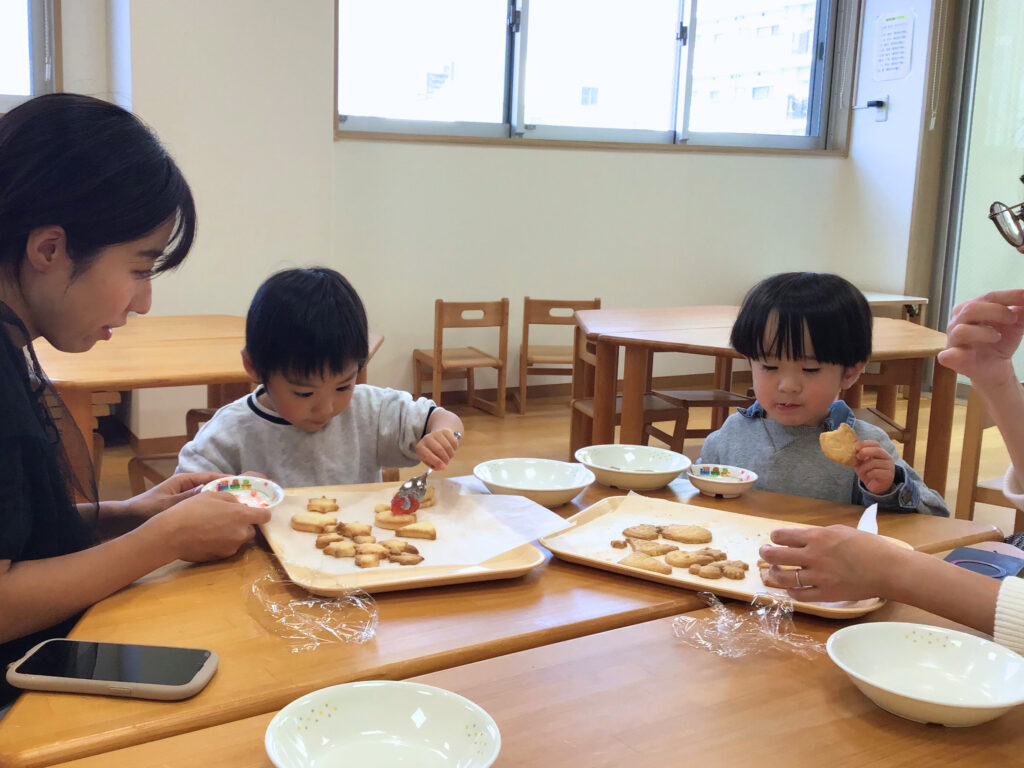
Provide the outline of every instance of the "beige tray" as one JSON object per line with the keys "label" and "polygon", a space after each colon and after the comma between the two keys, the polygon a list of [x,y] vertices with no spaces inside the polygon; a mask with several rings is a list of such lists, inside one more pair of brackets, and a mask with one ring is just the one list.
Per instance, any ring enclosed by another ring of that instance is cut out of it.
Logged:
{"label": "beige tray", "polygon": [[[757,566],[759,546],[768,542],[770,531],[782,527],[814,527],[781,520],[738,514],[722,510],[652,499],[648,510],[638,514],[619,513],[619,507],[627,497],[608,497],[567,519],[571,527],[539,539],[540,543],[561,559],[661,583],[710,592],[717,595],[750,601],[759,593],[786,596],[785,590],[767,587],[763,584]],[[710,544],[693,545],[679,544],[680,549],[697,549],[707,546],[724,550],[729,558],[748,561],[750,568],[744,580],[704,579],[689,573],[686,569],[675,568],[670,576],[617,563],[632,550],[611,548],[610,540],[623,538],[621,531],[627,526],[646,522],[661,525],[676,523],[701,525],[711,530],[714,538]],[[850,618],[863,615],[882,606],[886,602],[878,597],[854,602],[824,603],[793,601],[794,608],[805,613],[831,618]],[[891,539],[894,543],[910,548],[906,543]]]}
{"label": "beige tray", "polygon": [[[315,549],[313,533],[298,534],[309,539],[298,550],[294,543],[295,532],[290,529],[290,514],[304,509],[306,499],[324,493],[340,497],[347,493],[359,492],[371,495],[376,502],[389,497],[398,483],[325,488],[286,489],[286,500],[272,511],[273,519],[260,527],[265,538],[287,575],[293,582],[314,594],[325,596],[338,596],[353,588],[374,593],[516,577],[523,575],[545,561],[545,554],[534,545],[527,542],[477,564],[427,564],[415,566],[401,566],[391,565],[339,574],[319,570],[315,564],[335,560]],[[432,542],[415,539],[409,540],[418,547],[429,563]],[[341,514],[347,520],[360,519],[368,523],[372,517],[372,503],[362,515]],[[374,527],[373,532],[379,539],[392,537],[394,532]]]}

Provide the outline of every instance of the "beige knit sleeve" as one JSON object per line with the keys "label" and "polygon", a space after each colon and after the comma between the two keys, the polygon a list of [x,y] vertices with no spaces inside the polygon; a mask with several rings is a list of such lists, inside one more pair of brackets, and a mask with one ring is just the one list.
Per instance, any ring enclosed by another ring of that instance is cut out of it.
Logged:
{"label": "beige knit sleeve", "polygon": [[994,638],[996,642],[1019,653],[1024,653],[1024,579],[1014,576],[1009,576],[1004,579],[997,598],[994,627]]}

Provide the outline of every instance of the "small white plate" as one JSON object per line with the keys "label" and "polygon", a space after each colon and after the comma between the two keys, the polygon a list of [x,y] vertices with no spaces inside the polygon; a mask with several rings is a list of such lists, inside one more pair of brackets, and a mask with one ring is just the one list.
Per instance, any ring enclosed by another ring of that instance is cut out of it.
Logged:
{"label": "small white plate", "polygon": [[883,709],[913,721],[954,726],[976,725],[998,717],[1024,701],[1024,658],[992,641],[959,631],[915,623],[875,622],[847,626],[832,634],[827,643],[828,654],[862,692]]}
{"label": "small white plate", "polygon": [[751,488],[757,480],[757,475],[749,470],[729,465],[711,464],[695,464],[690,467],[686,477],[703,495],[725,498],[735,498]]}
{"label": "small white plate", "polygon": [[324,688],[293,701],[274,716],[266,731],[264,748],[276,768],[315,768],[346,765],[379,768],[485,768],[494,764],[501,747],[499,728],[488,713],[467,698],[440,688],[406,681],[363,681]]}
{"label": "small white plate", "polygon": [[255,507],[266,508],[272,508],[281,502],[284,498],[284,490],[277,484],[272,481],[262,478],[244,475],[226,477],[212,481],[203,487],[203,491],[218,491],[232,493],[244,504]]}

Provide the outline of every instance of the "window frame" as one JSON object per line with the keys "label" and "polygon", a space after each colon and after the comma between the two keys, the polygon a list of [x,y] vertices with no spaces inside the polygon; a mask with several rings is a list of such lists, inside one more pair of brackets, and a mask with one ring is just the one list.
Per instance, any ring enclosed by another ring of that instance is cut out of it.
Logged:
{"label": "window frame", "polygon": [[60,41],[60,0],[26,0],[29,7],[29,32],[32,80],[32,93],[28,95],[0,93],[0,116],[20,104],[36,96],[61,90]]}
{"label": "window frame", "polygon": [[[799,136],[753,133],[681,132],[688,119],[690,97],[681,96],[674,100],[673,131],[529,125],[523,120],[523,100],[525,57],[521,54],[528,37],[529,0],[507,0],[508,18],[506,37],[506,87],[503,124],[412,120],[340,115],[338,107],[338,77],[339,61],[338,38],[339,0],[335,0],[335,50],[334,127],[335,139],[385,140],[574,148],[635,149],[679,151],[694,150],[708,151],[846,155],[849,147],[850,111],[840,103],[852,89],[855,74],[859,23],[861,9],[859,0],[815,0],[815,33],[811,44],[819,50],[812,59],[811,90],[808,96],[808,124],[820,123],[819,136]],[[694,39],[697,4],[716,0],[680,0],[680,18],[688,10],[687,27],[690,41]],[[686,43],[685,92],[690,93],[694,46]],[[676,57],[675,83],[681,87],[682,55]]]}

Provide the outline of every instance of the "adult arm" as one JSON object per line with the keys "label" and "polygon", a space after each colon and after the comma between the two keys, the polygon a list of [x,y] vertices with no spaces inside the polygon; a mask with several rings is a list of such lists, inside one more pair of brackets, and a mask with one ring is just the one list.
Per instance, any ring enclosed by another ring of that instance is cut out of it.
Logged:
{"label": "adult arm", "polygon": [[22,561],[0,560],[0,642],[8,641],[57,624],[151,571],[174,560],[203,561],[231,556],[255,535],[253,525],[269,520],[269,510],[246,507],[229,494],[202,494],[183,501],[156,515],[133,531],[89,549],[58,557]]}

